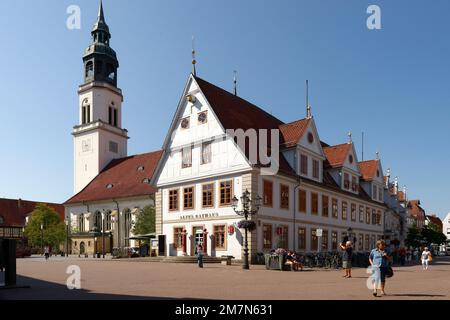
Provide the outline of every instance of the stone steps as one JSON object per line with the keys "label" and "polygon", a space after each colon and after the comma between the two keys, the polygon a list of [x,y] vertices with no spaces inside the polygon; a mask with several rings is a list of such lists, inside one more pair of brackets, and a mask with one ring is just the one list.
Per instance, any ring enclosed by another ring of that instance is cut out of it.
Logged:
{"label": "stone steps", "polygon": [[[161,261],[161,262],[166,263],[197,263],[197,257],[193,256],[181,256],[173,257],[175,256],[170,256],[168,257],[164,257]],[[203,263],[221,263],[221,258],[215,257],[204,256],[203,259]]]}

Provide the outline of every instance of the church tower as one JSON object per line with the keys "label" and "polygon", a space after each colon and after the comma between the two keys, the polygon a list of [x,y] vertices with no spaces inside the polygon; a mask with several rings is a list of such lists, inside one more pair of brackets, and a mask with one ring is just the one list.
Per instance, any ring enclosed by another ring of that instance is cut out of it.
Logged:
{"label": "church tower", "polygon": [[92,43],[85,51],[83,56],[84,70],[84,83],[78,88],[79,102],[79,123],[73,128],[74,144],[74,192],[78,194],[111,160],[127,156],[127,130],[122,128],[122,106],[123,98],[122,91],[117,86],[117,70],[119,66],[115,51],[110,46],[111,35],[104,16],[102,2],[100,2],[98,16],[91,32],[92,38]]}

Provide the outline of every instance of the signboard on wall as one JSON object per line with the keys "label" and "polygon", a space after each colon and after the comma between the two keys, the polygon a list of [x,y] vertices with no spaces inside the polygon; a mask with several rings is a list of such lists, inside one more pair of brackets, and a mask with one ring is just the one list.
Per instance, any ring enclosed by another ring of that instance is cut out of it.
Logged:
{"label": "signboard on wall", "polygon": [[20,227],[0,226],[0,239],[22,239],[23,237],[23,229],[24,228]]}

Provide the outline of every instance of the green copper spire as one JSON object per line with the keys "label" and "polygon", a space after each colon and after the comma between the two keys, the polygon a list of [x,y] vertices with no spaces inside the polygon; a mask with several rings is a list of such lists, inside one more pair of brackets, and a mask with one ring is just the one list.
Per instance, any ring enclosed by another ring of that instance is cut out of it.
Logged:
{"label": "green copper spire", "polygon": [[102,1],[100,0],[100,4],[99,7],[97,20],[94,25],[91,33],[93,37],[94,42],[98,42],[102,43],[109,44],[109,40],[111,36],[110,34],[108,25],[106,23],[104,16]]}

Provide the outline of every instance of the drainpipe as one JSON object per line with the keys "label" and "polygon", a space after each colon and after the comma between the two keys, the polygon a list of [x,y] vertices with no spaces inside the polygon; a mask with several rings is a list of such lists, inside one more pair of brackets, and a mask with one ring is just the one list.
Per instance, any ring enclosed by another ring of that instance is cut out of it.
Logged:
{"label": "drainpipe", "polygon": [[117,210],[117,214],[118,230],[118,247],[120,253],[121,251],[121,246],[120,229],[121,229],[120,224],[120,212],[119,205],[117,201],[113,199],[113,201],[116,205]]}

